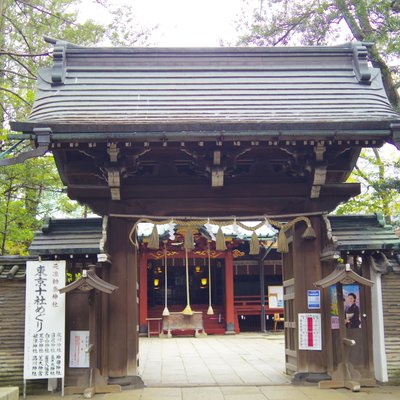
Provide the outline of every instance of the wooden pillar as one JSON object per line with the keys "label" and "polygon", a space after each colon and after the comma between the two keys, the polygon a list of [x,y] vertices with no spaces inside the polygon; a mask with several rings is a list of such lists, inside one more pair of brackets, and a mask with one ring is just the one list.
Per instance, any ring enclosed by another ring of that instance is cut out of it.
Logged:
{"label": "wooden pillar", "polygon": [[225,254],[225,304],[226,326],[226,330],[225,334],[235,334],[234,325],[234,285],[233,262],[233,254],[231,250],[227,250]]}
{"label": "wooden pillar", "polygon": [[147,295],[148,291],[147,284],[147,266],[148,258],[147,253],[141,251],[140,256],[140,272],[139,295],[139,316],[140,320],[139,325],[139,334],[147,334],[147,322],[146,320],[148,316],[148,299]]}
{"label": "wooden pillar", "polygon": [[[321,240],[321,217],[312,217],[311,220],[317,238],[313,240],[308,240],[301,238],[306,226],[300,223],[296,224],[293,230],[293,263],[294,291],[295,295],[294,308],[295,321],[297,326],[299,313],[306,313],[321,314],[321,329],[323,329],[325,318],[331,318],[322,312],[323,308],[323,303],[320,309],[308,309],[307,290],[315,290],[314,283],[322,277],[322,270],[320,258]],[[297,374],[302,376],[325,373],[327,369],[326,360],[326,349],[323,342],[322,350],[297,350]],[[323,296],[321,292],[321,301]],[[296,336],[299,334],[297,330]]]}
{"label": "wooden pillar", "polygon": [[129,241],[128,236],[131,226],[135,222],[117,218],[109,218],[109,230],[108,234],[111,259],[110,276],[110,283],[117,285],[119,289],[110,297],[109,303],[108,348],[108,369],[109,377],[113,378],[113,383],[118,383],[118,378],[123,378],[132,377],[132,383],[137,383],[138,331],[138,304],[137,299],[138,295],[137,274],[137,256],[136,251]]}

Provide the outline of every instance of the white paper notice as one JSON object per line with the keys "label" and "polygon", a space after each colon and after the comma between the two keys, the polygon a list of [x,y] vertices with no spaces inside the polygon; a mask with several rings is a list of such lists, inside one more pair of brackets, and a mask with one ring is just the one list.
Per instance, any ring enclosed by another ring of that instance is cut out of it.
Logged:
{"label": "white paper notice", "polygon": [[89,345],[89,331],[70,331],[70,350],[69,367],[74,368],[89,368],[89,352],[87,352]]}
{"label": "white paper notice", "polygon": [[299,334],[299,350],[322,350],[321,319],[321,315],[312,313],[304,313],[298,314]]}
{"label": "white paper notice", "polygon": [[24,379],[60,378],[64,377],[65,326],[65,294],[60,294],[59,289],[65,286],[65,261],[27,261],[26,286],[25,331]]}

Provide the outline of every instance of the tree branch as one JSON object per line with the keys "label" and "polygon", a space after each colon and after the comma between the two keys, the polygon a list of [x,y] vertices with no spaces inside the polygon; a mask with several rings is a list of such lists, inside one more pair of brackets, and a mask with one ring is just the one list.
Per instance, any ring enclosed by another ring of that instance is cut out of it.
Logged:
{"label": "tree branch", "polygon": [[11,94],[15,96],[25,103],[27,105],[30,107],[33,105],[27,101],[17,93],[16,93],[13,91],[9,89],[2,87],[0,87],[0,91],[2,90]]}
{"label": "tree branch", "polygon": [[64,22],[72,25],[77,26],[77,24],[70,20],[68,20],[64,18],[59,15],[53,13],[40,7],[36,6],[21,0],[15,0],[16,3],[20,3],[32,8],[38,11],[43,14],[51,16]]}
{"label": "tree branch", "polygon": [[5,69],[0,69],[0,72],[3,73],[8,74],[12,74],[18,76],[22,78],[33,80],[35,80],[35,78],[31,76],[25,75],[11,70]]}
{"label": "tree branch", "polygon": [[49,56],[50,54],[50,52],[40,53],[35,54],[27,53],[17,53],[10,51],[5,50],[7,49],[1,49],[0,51],[0,55],[5,55],[17,57],[29,57],[33,58],[38,57]]}
{"label": "tree branch", "polygon": [[23,63],[12,55],[10,54],[8,54],[9,57],[17,63],[24,69],[33,77],[36,79],[36,74],[35,74]]}
{"label": "tree branch", "polygon": [[363,32],[348,7],[345,0],[336,0],[336,4],[339,10],[343,15],[345,20],[355,39],[362,41],[366,38]]}
{"label": "tree branch", "polygon": [[[8,20],[11,24],[17,31],[20,35],[25,43],[28,49],[30,50],[31,47],[27,39],[19,27],[19,26],[16,25],[15,21],[14,21],[6,15],[3,15],[4,18]],[[0,0],[1,1],[3,0]]]}

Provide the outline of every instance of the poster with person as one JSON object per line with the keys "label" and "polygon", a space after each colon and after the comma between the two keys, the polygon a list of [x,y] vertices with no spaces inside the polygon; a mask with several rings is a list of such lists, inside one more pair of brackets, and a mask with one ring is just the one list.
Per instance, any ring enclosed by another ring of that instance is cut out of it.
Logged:
{"label": "poster with person", "polygon": [[331,326],[331,330],[335,330],[340,328],[339,321],[339,313],[337,297],[337,289],[336,285],[332,285],[334,286],[330,286],[330,306]]}
{"label": "poster with person", "polygon": [[346,328],[361,328],[360,311],[360,289],[359,285],[355,284],[349,285],[343,285],[343,296],[345,315],[345,322]]}

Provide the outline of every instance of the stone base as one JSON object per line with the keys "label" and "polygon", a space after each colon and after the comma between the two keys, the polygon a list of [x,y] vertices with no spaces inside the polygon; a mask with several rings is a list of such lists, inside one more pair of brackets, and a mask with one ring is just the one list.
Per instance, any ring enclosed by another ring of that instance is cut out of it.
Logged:
{"label": "stone base", "polygon": [[143,381],[141,377],[136,375],[134,376],[130,376],[113,378],[109,378],[108,380],[108,384],[111,385],[120,385],[122,389],[122,390],[133,389],[139,389],[144,387],[145,386]]}
{"label": "stone base", "polygon": [[326,381],[331,379],[331,377],[326,373],[297,373],[293,376],[292,381],[292,383],[296,385],[316,384],[320,382],[321,381]]}
{"label": "stone base", "polygon": [[6,387],[4,388],[0,388],[0,400],[18,400],[19,398],[19,388],[17,387]]}

